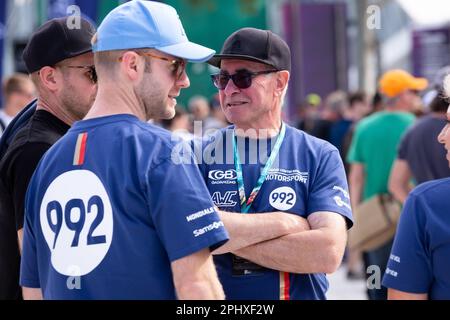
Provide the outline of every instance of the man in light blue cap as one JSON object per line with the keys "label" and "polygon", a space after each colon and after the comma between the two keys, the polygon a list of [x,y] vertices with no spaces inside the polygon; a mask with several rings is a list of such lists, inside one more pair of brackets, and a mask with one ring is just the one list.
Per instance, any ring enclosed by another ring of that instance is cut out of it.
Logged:
{"label": "man in light blue cap", "polygon": [[172,118],[179,90],[190,86],[185,70],[186,60],[196,62],[208,60],[214,51],[188,41],[176,12],[171,6],[151,1],[130,1],[118,7],[107,15],[93,39],[94,56],[98,77],[98,94],[94,105],[83,121],[77,122],[61,140],[44,157],[34,175],[27,196],[21,279],[25,298],[41,297],[50,299],[224,299],[224,293],[215,271],[210,252],[228,240],[228,235],[218,215],[195,163],[183,164],[172,151],[175,145],[169,132],[145,122],[152,118]]}

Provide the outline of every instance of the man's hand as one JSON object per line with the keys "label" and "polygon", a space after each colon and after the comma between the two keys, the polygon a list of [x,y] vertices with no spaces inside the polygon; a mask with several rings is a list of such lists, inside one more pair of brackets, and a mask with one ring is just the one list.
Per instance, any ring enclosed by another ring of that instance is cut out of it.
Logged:
{"label": "man's hand", "polygon": [[335,271],[341,263],[347,239],[347,234],[345,218],[336,212],[314,212],[307,217],[312,230],[294,233],[247,247],[233,252],[234,254],[244,258],[262,266],[272,269],[286,272],[299,273],[331,273]]}
{"label": "man's hand", "polygon": [[214,251],[213,254],[222,254],[230,252],[262,242],[280,237],[292,233],[309,230],[309,225],[307,220],[297,215],[283,212],[254,213],[248,214],[235,213],[219,211],[219,215],[224,224],[229,234],[229,241]]}

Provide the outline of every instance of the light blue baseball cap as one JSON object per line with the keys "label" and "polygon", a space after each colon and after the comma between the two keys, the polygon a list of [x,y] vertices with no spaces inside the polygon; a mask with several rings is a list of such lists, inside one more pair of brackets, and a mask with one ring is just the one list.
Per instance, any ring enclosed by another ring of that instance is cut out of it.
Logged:
{"label": "light blue baseball cap", "polygon": [[165,53],[194,62],[204,62],[208,60],[215,54],[214,50],[189,41],[176,11],[173,7],[159,2],[134,0],[123,4],[114,9],[104,18],[97,31],[97,40],[93,47],[93,52],[146,48],[153,48]]}

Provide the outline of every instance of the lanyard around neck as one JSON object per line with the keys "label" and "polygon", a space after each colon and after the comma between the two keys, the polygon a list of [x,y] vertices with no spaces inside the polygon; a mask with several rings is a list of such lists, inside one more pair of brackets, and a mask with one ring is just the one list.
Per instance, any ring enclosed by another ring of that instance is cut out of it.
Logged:
{"label": "lanyard around neck", "polygon": [[251,193],[248,199],[246,199],[242,168],[239,153],[237,146],[235,131],[233,131],[233,143],[234,159],[239,195],[241,207],[241,213],[248,213],[251,206],[267,176],[269,170],[278,154],[285,135],[286,130],[284,122],[282,123],[280,133],[272,150],[270,156],[265,165],[256,184]]}

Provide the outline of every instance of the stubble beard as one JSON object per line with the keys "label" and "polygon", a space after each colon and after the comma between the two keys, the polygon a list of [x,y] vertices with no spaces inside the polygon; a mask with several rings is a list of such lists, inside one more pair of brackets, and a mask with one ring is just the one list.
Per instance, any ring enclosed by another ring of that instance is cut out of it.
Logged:
{"label": "stubble beard", "polygon": [[69,86],[66,90],[63,91],[61,98],[64,110],[78,120],[82,120],[90,109],[94,101],[94,97],[91,96],[86,102],[85,93],[78,94],[74,87]]}
{"label": "stubble beard", "polygon": [[170,108],[167,104],[168,97],[163,95],[163,91],[161,87],[157,82],[153,81],[151,77],[149,76],[144,79],[143,80],[136,91],[142,102],[145,115],[147,121],[151,119],[171,119],[175,114],[174,108]]}

